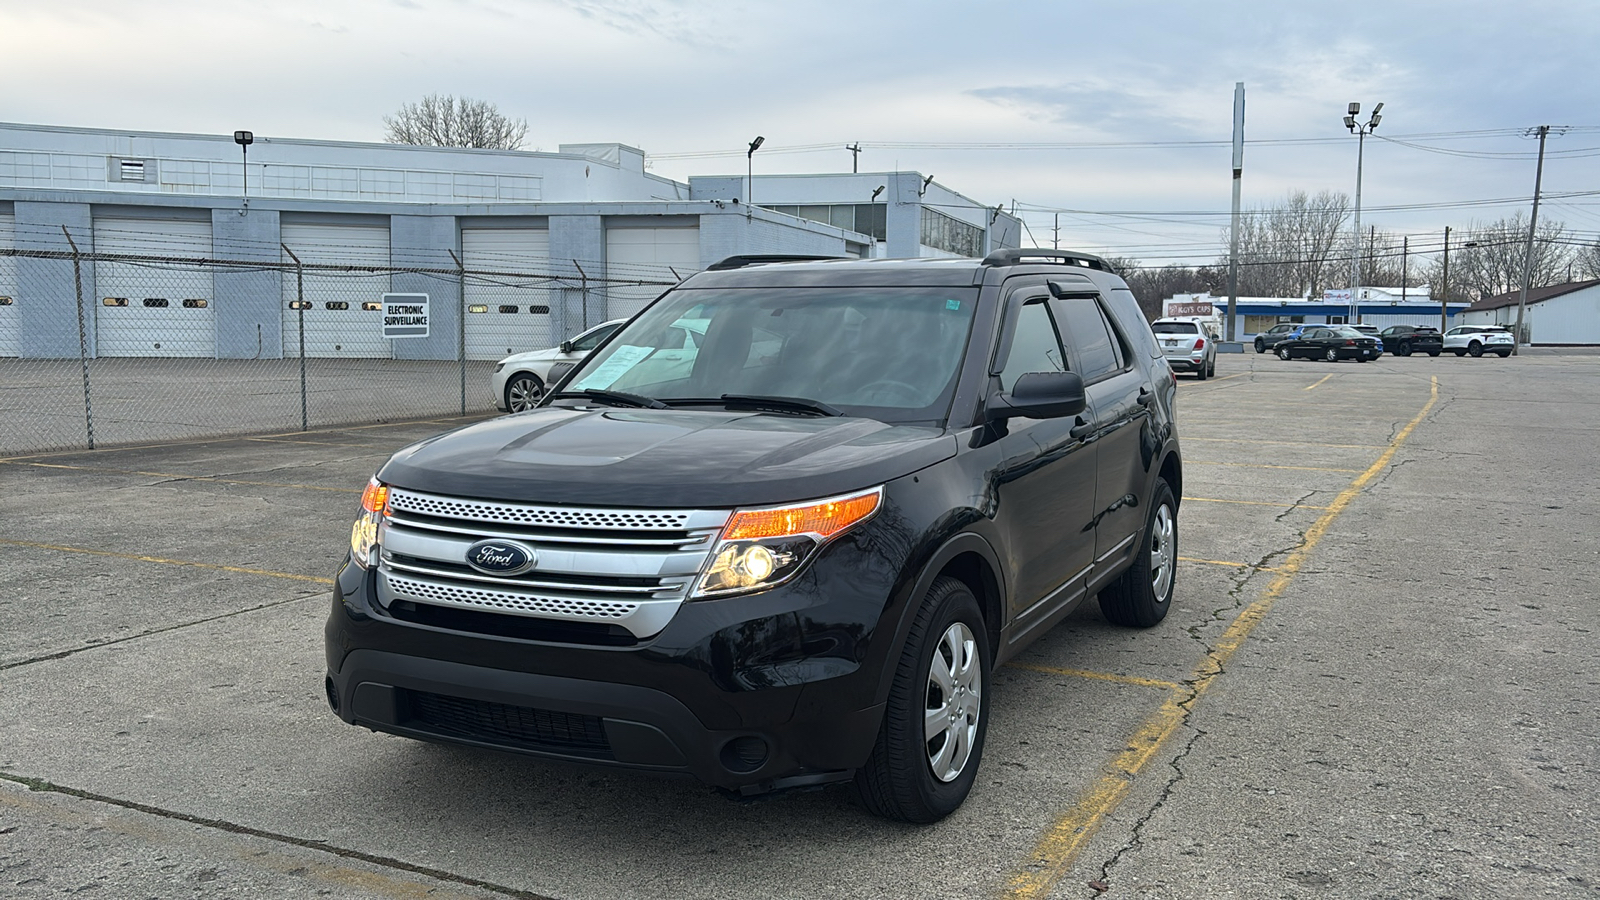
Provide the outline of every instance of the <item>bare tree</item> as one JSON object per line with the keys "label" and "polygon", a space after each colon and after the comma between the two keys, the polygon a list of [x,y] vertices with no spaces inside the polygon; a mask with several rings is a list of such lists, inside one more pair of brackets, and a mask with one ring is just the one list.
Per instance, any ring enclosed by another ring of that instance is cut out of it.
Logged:
{"label": "bare tree", "polygon": [[[1527,253],[1528,217],[1519,211],[1513,217],[1490,223],[1474,222],[1460,233],[1459,243],[1454,243],[1451,251],[1450,284],[1444,287],[1451,300],[1475,300],[1521,289]],[[1581,253],[1576,260],[1566,238],[1565,224],[1552,220],[1543,220],[1535,234],[1531,287],[1542,287],[1567,281],[1569,263],[1581,265]],[[1439,284],[1441,259],[1430,270],[1430,279]]]}
{"label": "bare tree", "polygon": [[1600,278],[1600,241],[1581,246],[1574,253],[1571,263],[1574,270],[1573,277],[1581,280],[1594,279]]}
{"label": "bare tree", "polygon": [[[1251,208],[1241,219],[1239,250],[1239,292],[1245,296],[1284,297],[1319,296],[1325,286],[1348,282],[1348,275],[1338,278],[1334,249],[1342,241],[1344,225],[1350,213],[1350,200],[1344,193],[1323,191],[1313,196],[1301,191],[1292,191],[1279,203]],[[1228,261],[1224,256],[1216,265],[1226,268]],[[1224,242],[1230,239],[1224,230]]]}
{"label": "bare tree", "polygon": [[514,150],[521,147],[528,131],[527,121],[504,116],[493,103],[450,95],[429,94],[418,103],[404,104],[393,117],[385,116],[385,140],[392,143],[431,146]]}
{"label": "bare tree", "polygon": [[1138,259],[1119,257],[1107,257],[1105,261],[1115,273],[1124,278],[1146,317],[1153,320],[1164,315],[1165,301],[1178,294],[1210,292],[1214,294],[1226,284],[1226,273],[1209,267],[1193,268],[1177,266],[1143,266]]}

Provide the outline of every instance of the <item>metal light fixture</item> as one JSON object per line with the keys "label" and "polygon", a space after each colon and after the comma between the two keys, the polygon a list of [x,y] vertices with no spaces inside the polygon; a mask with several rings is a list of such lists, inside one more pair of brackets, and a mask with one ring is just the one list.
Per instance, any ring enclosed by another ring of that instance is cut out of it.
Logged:
{"label": "metal light fixture", "polygon": [[764,136],[758,135],[749,144],[747,155],[747,187],[746,191],[747,217],[751,214],[753,207],[752,191],[753,187],[753,155],[761,146],[764,142]]}
{"label": "metal light fixture", "polygon": [[1374,107],[1369,122],[1359,123],[1356,118],[1360,112],[1360,102],[1350,102],[1344,120],[1347,129],[1358,136],[1358,164],[1355,203],[1350,306],[1348,322],[1355,325],[1359,320],[1360,284],[1359,266],[1361,253],[1360,241],[1361,237],[1360,225],[1361,193],[1365,136],[1375,130],[1381,120],[1380,114],[1384,105],[1381,101]]}
{"label": "metal light fixture", "polygon": [[877,200],[875,199],[886,190],[886,185],[880,185],[873,190],[869,199],[869,202]]}
{"label": "metal light fixture", "polygon": [[919,197],[923,196],[934,179],[934,176],[930,175],[923,180],[921,187],[918,192]]}
{"label": "metal light fixture", "polygon": [[[237,130],[233,135],[235,143],[241,147],[242,157],[243,195],[246,209],[248,204],[248,168],[247,164],[248,146],[253,143],[253,132],[245,130]],[[240,215],[244,213],[243,208]]]}

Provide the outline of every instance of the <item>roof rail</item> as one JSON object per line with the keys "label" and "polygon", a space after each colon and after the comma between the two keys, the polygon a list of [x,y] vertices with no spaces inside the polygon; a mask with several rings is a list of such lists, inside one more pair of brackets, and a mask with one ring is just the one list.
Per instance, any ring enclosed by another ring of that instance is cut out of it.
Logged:
{"label": "roof rail", "polygon": [[1026,261],[1045,261],[1085,267],[1110,272],[1112,268],[1100,257],[1075,251],[1029,248],[995,250],[983,259],[982,264],[986,266],[997,266],[1017,264]]}
{"label": "roof rail", "polygon": [[834,256],[802,255],[770,254],[772,255],[737,255],[724,258],[707,267],[707,271],[717,271],[737,269],[752,266],[772,263],[835,260],[849,258]]}

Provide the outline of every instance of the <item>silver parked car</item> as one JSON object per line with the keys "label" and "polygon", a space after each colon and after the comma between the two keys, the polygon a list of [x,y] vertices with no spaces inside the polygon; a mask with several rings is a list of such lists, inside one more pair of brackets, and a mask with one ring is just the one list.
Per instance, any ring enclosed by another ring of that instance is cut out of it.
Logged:
{"label": "silver parked car", "polygon": [[509,412],[521,412],[534,408],[550,386],[552,368],[561,363],[574,364],[582,360],[627,320],[617,319],[593,327],[553,348],[516,354],[498,362],[491,377],[491,392],[496,408]]}
{"label": "silver parked car", "polygon": [[1452,352],[1458,357],[1469,354],[1474,357],[1480,357],[1486,352],[1494,353],[1502,358],[1510,357],[1514,348],[1514,341],[1512,335],[1505,327],[1496,325],[1489,326],[1461,325],[1450,329],[1443,337],[1443,349]]}
{"label": "silver parked car", "polygon": [[1200,322],[1188,319],[1164,318],[1152,322],[1152,327],[1170,367],[1176,372],[1193,372],[1199,381],[1215,374],[1217,339]]}

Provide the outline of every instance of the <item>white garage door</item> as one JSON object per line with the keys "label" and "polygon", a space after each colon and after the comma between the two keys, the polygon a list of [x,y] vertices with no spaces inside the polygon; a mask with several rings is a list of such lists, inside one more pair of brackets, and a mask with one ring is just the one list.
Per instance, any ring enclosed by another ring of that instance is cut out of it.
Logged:
{"label": "white garage door", "polygon": [[[18,320],[18,296],[17,261],[15,257],[0,255],[0,357],[14,357],[20,354],[20,324]],[[0,250],[9,250],[15,247],[14,216],[0,214]]]}
{"label": "white garage door", "polygon": [[[465,348],[469,359],[500,359],[510,354],[549,347],[553,342],[551,331],[552,294],[546,280],[535,277],[549,273],[549,235],[546,229],[503,229],[477,228],[461,230],[463,262],[468,271],[464,286],[466,308],[465,329]],[[486,274],[469,274],[475,270]]]}
{"label": "white garage door", "polygon": [[[137,260],[100,260],[95,264],[97,355],[105,357],[215,357],[215,309],[213,303],[213,272],[209,267]],[[96,254],[141,257],[209,257],[211,253],[211,224],[208,220],[184,221],[96,218],[92,227]]]}
{"label": "white garage door", "polygon": [[[392,356],[390,342],[382,337],[382,295],[390,290],[389,272],[335,271],[307,268],[303,270],[303,311],[294,307],[298,295],[295,271],[286,271],[283,280],[283,356],[299,357],[302,315],[306,357],[385,358]],[[326,265],[387,268],[390,264],[389,229],[383,226],[285,223],[281,227],[281,240],[305,266]],[[294,260],[286,253],[283,261],[292,264]]]}
{"label": "white garage door", "polygon": [[631,316],[662,293],[672,284],[701,269],[698,226],[685,227],[613,227],[606,230],[607,275],[609,279],[640,280],[658,283],[643,285],[619,285],[614,282],[608,286],[608,318],[619,318]]}

